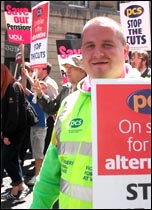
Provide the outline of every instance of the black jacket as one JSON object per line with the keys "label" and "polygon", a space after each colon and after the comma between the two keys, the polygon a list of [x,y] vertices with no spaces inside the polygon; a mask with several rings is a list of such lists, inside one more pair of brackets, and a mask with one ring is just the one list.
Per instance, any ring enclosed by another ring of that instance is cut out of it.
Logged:
{"label": "black jacket", "polygon": [[44,94],[43,94],[41,98],[38,98],[38,102],[42,108],[44,112],[45,112],[49,115],[53,115],[56,114],[60,106],[63,99],[70,94],[70,86],[63,86],[62,90],[61,91],[57,97],[55,98],[57,99],[51,100],[50,100],[49,96],[48,96]]}
{"label": "black jacket", "polygon": [[13,143],[17,143],[21,141],[25,134],[26,130],[26,119],[24,119],[23,110],[21,110],[21,106],[18,104],[22,104],[22,98],[24,95],[24,94],[23,90],[20,90],[19,86],[15,84],[15,86],[13,83],[9,84],[5,93],[5,94],[2,99],[2,108],[1,112],[2,124],[2,129],[3,137],[8,137],[11,142]]}
{"label": "black jacket", "polygon": [[149,67],[147,67],[145,71],[141,74],[141,77],[145,78],[146,76],[147,78],[151,77],[151,68]]}

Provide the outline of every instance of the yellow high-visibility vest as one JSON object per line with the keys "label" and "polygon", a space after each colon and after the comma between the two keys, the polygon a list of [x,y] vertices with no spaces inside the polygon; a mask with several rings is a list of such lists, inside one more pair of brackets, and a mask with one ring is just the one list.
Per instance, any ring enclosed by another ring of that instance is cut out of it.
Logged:
{"label": "yellow high-visibility vest", "polygon": [[[60,108],[58,117],[55,124],[54,134],[56,138],[57,142],[57,148],[60,161],[61,165],[61,172],[60,193],[59,198],[60,204],[60,208],[69,209],[77,208],[78,209],[92,209],[92,133],[91,110],[91,102],[90,95],[77,91],[70,95],[69,95]],[[68,99],[68,103],[66,102]],[[64,132],[61,131],[64,130]]]}

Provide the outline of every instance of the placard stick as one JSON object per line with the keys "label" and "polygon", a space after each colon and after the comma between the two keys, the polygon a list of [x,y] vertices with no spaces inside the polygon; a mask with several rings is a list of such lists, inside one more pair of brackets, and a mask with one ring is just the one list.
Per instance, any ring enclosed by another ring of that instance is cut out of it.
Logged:
{"label": "placard stick", "polygon": [[[34,69],[34,73],[35,77],[34,79],[35,81],[38,80],[38,69]],[[35,91],[33,99],[33,103],[35,103],[36,105],[37,101],[37,93]]]}
{"label": "placard stick", "polygon": [[25,68],[25,64],[24,53],[24,44],[20,44],[21,54],[22,68]]}
{"label": "placard stick", "polygon": [[18,62],[15,67],[14,76],[14,78],[16,78],[18,66]]}

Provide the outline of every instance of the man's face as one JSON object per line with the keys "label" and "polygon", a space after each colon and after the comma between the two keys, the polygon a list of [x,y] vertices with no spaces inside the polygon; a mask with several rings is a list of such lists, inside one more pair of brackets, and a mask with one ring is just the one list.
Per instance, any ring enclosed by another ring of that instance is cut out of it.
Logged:
{"label": "man's face", "polygon": [[131,58],[131,64],[133,68],[137,68],[139,71],[142,67],[142,59],[137,56],[134,56],[134,54]]}
{"label": "man's face", "polygon": [[124,47],[121,42],[119,38],[116,35],[115,30],[107,26],[103,26],[98,24],[94,25],[92,25],[88,27],[84,30],[82,42],[82,52],[84,69],[88,75],[93,78],[117,78],[121,76],[123,72],[124,66]]}
{"label": "man's face", "polygon": [[38,77],[39,79],[43,79],[44,75],[44,71],[42,67],[39,67],[38,70]]}
{"label": "man's face", "polygon": [[84,73],[81,69],[68,64],[67,64],[65,68],[66,70],[66,74],[69,82],[73,83],[71,84],[76,84],[83,78],[85,74]]}

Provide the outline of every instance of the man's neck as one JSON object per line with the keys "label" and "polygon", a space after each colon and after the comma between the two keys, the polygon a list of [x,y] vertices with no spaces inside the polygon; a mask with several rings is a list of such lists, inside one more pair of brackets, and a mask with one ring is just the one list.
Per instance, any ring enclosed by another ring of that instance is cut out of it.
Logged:
{"label": "man's neck", "polygon": [[44,77],[40,80],[43,80],[43,82],[48,75],[47,75],[43,76]]}
{"label": "man's neck", "polygon": [[71,89],[71,93],[74,92],[77,86],[77,84],[72,84]]}

